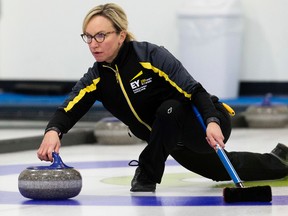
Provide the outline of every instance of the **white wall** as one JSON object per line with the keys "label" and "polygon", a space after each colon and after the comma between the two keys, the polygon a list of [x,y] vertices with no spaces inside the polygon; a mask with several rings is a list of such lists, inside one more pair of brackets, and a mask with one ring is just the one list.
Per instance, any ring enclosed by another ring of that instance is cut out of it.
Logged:
{"label": "white wall", "polygon": [[241,73],[241,79],[251,81],[259,80],[264,81],[273,81],[288,82],[288,15],[287,11],[288,5],[288,0],[241,0],[243,4],[243,8],[245,17],[245,31],[244,44],[243,67]]}
{"label": "white wall", "polygon": [[[94,60],[90,54],[86,44],[81,40],[80,35],[82,32],[82,20],[90,8],[97,5],[108,1],[82,0],[1,0],[0,38],[1,40],[0,47],[0,79],[30,79],[34,80],[41,79],[49,80],[53,79],[68,80],[76,80],[86,72],[87,68],[92,65]],[[170,1],[162,0],[158,1],[120,0],[113,1],[120,4],[126,11],[130,24],[130,29],[136,36],[138,40],[148,40],[152,42],[162,44],[175,53],[177,52],[177,31],[175,10],[182,1]]]}
{"label": "white wall", "polygon": [[[80,39],[82,21],[87,11],[93,6],[110,1],[94,0],[0,0],[0,79],[52,80],[76,80],[94,63],[86,44]],[[240,76],[240,80],[256,81],[288,81],[288,13],[286,13],[288,6],[288,0],[241,0],[243,10],[245,25],[242,66]],[[179,47],[177,12],[180,8],[185,7],[190,0],[113,0],[118,3],[126,10],[130,24],[130,29],[136,36],[139,41],[144,40],[163,45],[178,57],[180,52]],[[218,3],[225,0],[205,1]]]}

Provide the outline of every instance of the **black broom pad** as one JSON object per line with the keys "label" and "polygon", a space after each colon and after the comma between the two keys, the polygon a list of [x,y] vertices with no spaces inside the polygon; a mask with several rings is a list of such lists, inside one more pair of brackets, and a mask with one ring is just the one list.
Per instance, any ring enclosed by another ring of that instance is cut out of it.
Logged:
{"label": "black broom pad", "polygon": [[269,186],[257,186],[255,187],[233,188],[224,188],[223,192],[224,200],[224,201],[228,203],[239,202],[271,202],[272,200],[272,194],[271,187]]}

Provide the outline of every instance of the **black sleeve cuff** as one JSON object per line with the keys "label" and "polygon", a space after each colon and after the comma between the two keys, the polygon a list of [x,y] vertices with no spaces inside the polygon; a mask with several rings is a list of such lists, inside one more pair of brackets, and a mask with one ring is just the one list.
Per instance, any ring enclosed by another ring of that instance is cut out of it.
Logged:
{"label": "black sleeve cuff", "polygon": [[56,131],[57,132],[60,139],[61,139],[63,135],[64,134],[60,131],[61,130],[56,127],[50,127],[46,129],[44,134],[45,134],[50,131]]}
{"label": "black sleeve cuff", "polygon": [[220,120],[216,117],[209,117],[206,121],[206,125],[207,125],[212,122],[213,122],[217,123],[220,127]]}

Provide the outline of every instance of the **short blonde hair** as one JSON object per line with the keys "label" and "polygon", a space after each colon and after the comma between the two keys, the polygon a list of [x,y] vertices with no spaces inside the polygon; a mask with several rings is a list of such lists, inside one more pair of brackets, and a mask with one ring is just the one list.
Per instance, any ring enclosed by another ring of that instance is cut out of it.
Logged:
{"label": "short blonde hair", "polygon": [[110,20],[118,33],[122,31],[125,31],[127,35],[125,41],[130,41],[135,40],[135,39],[134,35],[130,32],[128,30],[128,22],[126,14],[122,8],[116,4],[114,3],[108,3],[103,5],[99,5],[93,8],[89,11],[85,17],[83,22],[82,29],[83,33],[85,33],[88,24],[93,17],[98,16],[102,16]]}

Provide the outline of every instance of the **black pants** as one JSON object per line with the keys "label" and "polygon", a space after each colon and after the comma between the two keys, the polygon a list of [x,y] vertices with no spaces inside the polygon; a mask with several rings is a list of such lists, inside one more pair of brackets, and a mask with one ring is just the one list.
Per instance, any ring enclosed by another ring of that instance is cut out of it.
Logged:
{"label": "black pants", "polygon": [[[139,163],[151,180],[160,183],[164,172],[166,159],[170,155],[180,164],[189,170],[207,178],[217,181],[222,181],[231,179],[214,150],[210,147],[205,138],[206,136],[193,111],[191,105],[184,105],[175,100],[168,100],[161,105],[157,112],[156,119],[153,125],[152,130],[148,144],[139,156]],[[226,152],[229,159],[242,180],[258,180],[277,179],[287,176],[287,168],[280,161],[270,154],[264,154],[248,152]],[[221,127],[226,143],[231,133],[231,123],[229,115],[223,106],[219,103],[215,101],[215,105],[221,117]]]}

